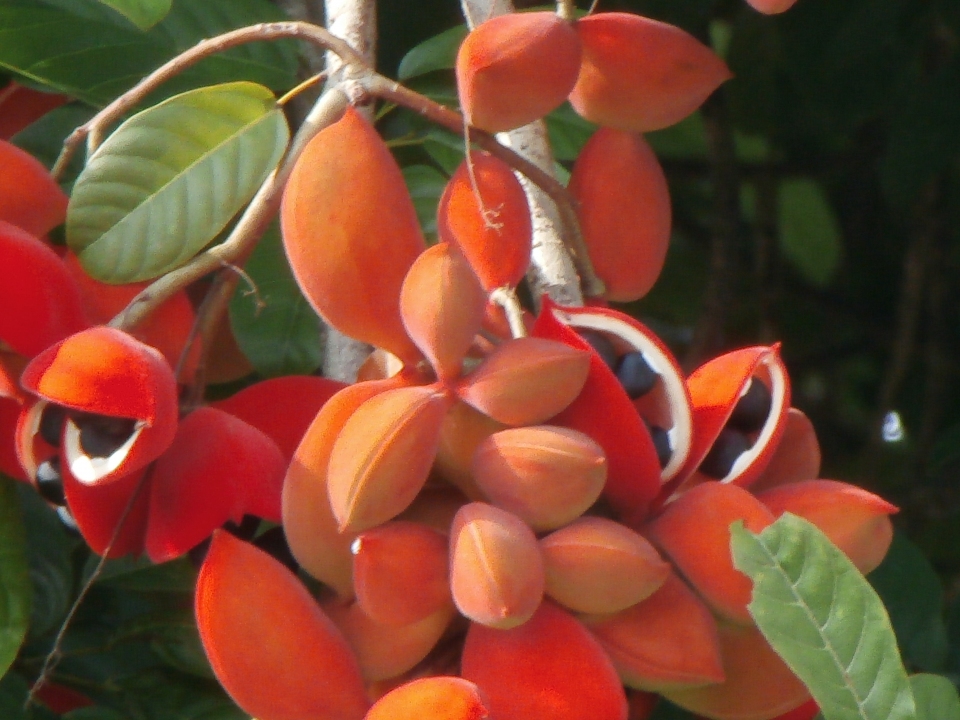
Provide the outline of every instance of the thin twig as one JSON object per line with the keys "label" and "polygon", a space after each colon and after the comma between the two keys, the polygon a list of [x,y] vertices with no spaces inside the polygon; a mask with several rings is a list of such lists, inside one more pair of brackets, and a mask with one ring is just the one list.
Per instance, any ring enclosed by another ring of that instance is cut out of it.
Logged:
{"label": "thin twig", "polygon": [[68,630],[80,606],[102,573],[108,558],[142,490],[146,485],[155,467],[152,463],[147,468],[135,487],[120,516],[109,541],[92,572],[81,589],[60,626],[51,649],[45,658],[37,678],[28,692],[23,708],[27,710],[36,700],[36,694],[52,673],[62,657],[62,645]]}
{"label": "thin twig", "polygon": [[161,85],[203,59],[236,46],[254,42],[285,38],[299,38],[336,53],[347,63],[364,68],[369,67],[362,57],[344,41],[321,27],[307,22],[288,21],[258,24],[233,31],[200,42],[163,65],[105,107],[84,124],[73,131],[64,142],[64,146],[51,172],[57,179],[66,167],[80,143],[89,138],[88,149],[91,153],[98,146],[106,128],[117,122],[131,109],[137,105]]}

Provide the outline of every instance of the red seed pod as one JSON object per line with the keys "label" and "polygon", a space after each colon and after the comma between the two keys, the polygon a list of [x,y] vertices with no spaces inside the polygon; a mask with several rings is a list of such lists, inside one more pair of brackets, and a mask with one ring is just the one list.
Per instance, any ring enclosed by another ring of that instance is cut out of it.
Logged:
{"label": "red seed pod", "polygon": [[[691,443],[691,416],[689,396],[677,363],[655,334],[638,322],[616,311],[598,307],[572,308],[559,306],[545,298],[534,331],[535,335],[561,341],[573,347],[589,350],[590,346],[579,333],[590,331],[608,339],[617,358],[629,353],[639,353],[656,373],[652,389],[632,402],[620,382],[597,352],[592,351],[589,374],[582,393],[552,422],[584,432],[603,446],[608,462],[608,481],[603,494],[630,525],[643,521],[649,505],[664,483],[676,477],[686,462]],[[651,435],[653,427],[670,455],[660,457]]]}
{"label": "red seed pod", "polygon": [[752,584],[746,576],[734,568],[730,551],[730,524],[740,519],[751,532],[759,532],[774,521],[774,514],[752,494],[735,485],[711,482],[699,485],[682,494],[645,528],[645,533],[673,563],[678,570],[694,587],[719,616],[740,624],[753,625],[753,620],[747,608],[751,598]]}
{"label": "red seed pod", "polygon": [[747,0],[749,5],[759,12],[769,15],[782,13],[789,9],[795,4],[796,0]]}
{"label": "red seed pod", "polygon": [[459,49],[456,62],[457,84],[461,107],[469,124],[490,132],[499,132],[513,129],[537,120],[560,105],[574,86],[580,66],[580,43],[572,26],[552,12],[506,14],[487,20],[470,32]]}
{"label": "red seed pod", "polygon": [[0,340],[22,356],[31,357],[71,334],[84,329],[89,325],[83,311],[80,291],[63,262],[49,246],[26,231],[0,219],[0,308]]}
{"label": "red seed pod", "polygon": [[746,486],[753,482],[768,465],[784,431],[790,400],[790,381],[777,346],[755,346],[731,352],[710,361],[693,372],[687,380],[693,411],[693,433],[690,453],[676,488],[666,487],[664,497],[672,497],[700,482],[712,480]]}
{"label": "red seed pod", "polygon": [[542,557],[535,535],[523,521],[511,513],[481,502],[474,502],[463,506],[455,516],[450,532],[450,583],[453,599],[460,612],[475,622],[494,628],[512,628],[527,622],[541,603],[545,581]]}
{"label": "red seed pod", "polygon": [[510,167],[499,159],[486,153],[474,151],[470,154],[473,178],[466,160],[460,165],[446,186],[438,206],[438,232],[441,241],[453,243],[461,250],[487,292],[503,286],[514,287],[522,280],[529,264],[532,240],[532,227],[529,207],[522,187]]}
{"label": "red seed pod", "polygon": [[574,165],[569,183],[569,191],[578,203],[577,212],[585,242],[596,273],[605,282],[607,300],[622,302],[637,300],[647,294],[663,269],[670,238],[671,220],[671,204],[665,176],[653,151],[640,134],[601,127],[585,144]]}
{"label": "red seed pod", "polygon": [[481,693],[475,684],[458,677],[436,676],[412,680],[401,685],[380,698],[371,709],[364,720],[483,720],[490,717]]}
{"label": "red seed pod", "polygon": [[452,381],[460,376],[464,358],[480,328],[487,300],[486,295],[471,268],[456,247],[446,243],[438,243],[422,253],[410,268],[401,287],[400,302],[401,317],[409,336],[430,362],[441,381]]}
{"label": "red seed pod", "polygon": [[508,630],[498,630],[474,623],[468,631],[462,658],[462,676],[476,684],[487,699],[492,718],[538,720],[626,720],[627,708],[625,693],[611,661],[598,642],[576,618],[546,599],[528,622]]}
{"label": "red seed pod", "polygon": [[772,718],[798,707],[810,699],[809,691],[774,651],[756,628],[740,626],[720,621],[718,625],[719,644],[725,678],[723,682],[690,687],[666,688],[661,693],[670,701],[699,715],[720,720],[742,720],[746,718]]}
{"label": "red seed pod", "polygon": [[678,122],[696,110],[715,89],[732,75],[722,59],[711,50],[680,28],[633,14],[612,12],[590,15],[578,20],[575,27],[582,44],[583,60],[579,76],[569,98],[575,110],[586,119],[605,126],[637,132],[646,132],[663,128]]}
{"label": "red seed pod", "polygon": [[150,506],[145,545],[148,556],[155,562],[163,562],[180,556],[198,544],[229,519],[239,524],[244,515],[252,515],[276,522],[280,522],[280,494],[287,462],[278,446],[263,432],[224,411],[202,406],[182,419],[174,444],[157,460],[150,478]]}
{"label": "red seed pod", "polygon": [[5,140],[0,139],[0,221],[8,222],[35,236],[43,236],[65,220],[68,199],[43,165],[29,154]]}
{"label": "red seed pod", "polygon": [[420,353],[407,336],[399,314],[400,287],[411,264],[426,247],[416,214],[399,167],[378,132],[355,110],[349,107],[339,121],[318,133],[301,154],[284,191],[281,220],[285,250],[298,283],[315,310],[332,325],[347,335],[386,349],[408,363],[420,360]]}
{"label": "red seed pod", "polygon": [[[170,367],[157,350],[116,329],[100,326],[74,334],[35,357],[25,369],[21,381],[24,388],[50,403],[62,406],[68,410],[63,427],[63,460],[73,477],[83,484],[90,485],[112,481],[136,471],[155,459],[169,447],[177,431],[178,421],[177,384]],[[30,449],[30,439],[39,431],[41,406],[30,409],[22,425],[21,447]],[[20,457],[26,469],[35,472],[35,464],[30,457]]]}
{"label": "red seed pod", "polygon": [[7,140],[46,114],[69,101],[66,95],[43,92],[26,87],[11,80],[4,88],[0,89],[0,139]]}
{"label": "red seed pod", "polygon": [[211,666],[223,687],[246,713],[261,718],[283,720],[318,718],[333,720],[361,720],[370,706],[358,665],[345,639],[298,579],[274,558],[220,530],[214,536],[197,581],[195,608],[200,637]]}
{"label": "red seed pod", "polygon": [[676,573],[670,572],[662,586],[650,597],[618,613],[586,618],[586,625],[597,638],[612,661],[625,685],[641,690],[658,691],[671,688],[717,683],[724,680],[716,621],[710,610]]}

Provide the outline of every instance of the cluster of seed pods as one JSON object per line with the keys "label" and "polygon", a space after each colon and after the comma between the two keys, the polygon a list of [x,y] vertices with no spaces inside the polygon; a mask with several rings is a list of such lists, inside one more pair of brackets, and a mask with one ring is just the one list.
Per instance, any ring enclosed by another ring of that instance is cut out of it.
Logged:
{"label": "cluster of seed pods", "polygon": [[[63,222],[67,198],[38,161],[5,140],[0,140],[0,257],[0,401],[0,471],[33,484],[70,527],[79,531],[94,551],[112,556],[144,552],[157,563],[186,553],[227,521],[240,522],[246,514],[279,522],[281,485],[288,460],[317,407],[342,386],[322,378],[298,378],[261,382],[222,404],[181,413],[175,365],[190,375],[198,360],[197,348],[187,346],[195,314],[185,292],[178,293],[131,334],[104,325],[146,285],[140,284],[107,286],[86,275],[73,255],[45,241],[46,232]],[[284,414],[264,412],[263,394],[285,403]]]}
{"label": "cluster of seed pods", "polygon": [[[478,151],[451,178],[438,207],[439,244],[427,248],[398,167],[373,126],[350,108],[309,143],[288,182],[281,213],[284,248],[308,302],[333,326],[379,348],[357,382],[339,391],[321,407],[293,454],[283,483],[282,519],[290,550],[302,569],[322,584],[315,595],[275,559],[225,532],[216,532],[198,580],[196,608],[201,637],[217,678],[242,708],[258,718],[574,720],[642,718],[655,692],[705,717],[728,720],[812,717],[816,710],[806,690],[764,640],[747,612],[751,583],[731,565],[728,528],[736,519],[758,532],[787,510],[813,521],[866,572],[880,562],[890,542],[892,506],[867,491],[819,477],[819,450],[810,422],[790,404],[790,383],[777,346],[750,347],[718,357],[685,378],[665,344],[644,325],[608,307],[563,307],[546,300],[522,332],[507,332],[489,295],[520,282],[530,258],[530,220],[526,201],[508,166]],[[693,110],[727,73],[715,56],[677,29],[625,14],[595,15],[570,26],[542,12],[481,24],[465,41],[458,64],[461,99],[469,122],[493,131],[534,120],[568,97],[586,117],[621,119],[620,128],[600,128],[575,165],[571,185],[592,254],[613,300],[635,299],[649,290],[661,268],[669,233],[669,201],[660,171],[630,114],[637,108],[666,124]],[[686,84],[667,75],[669,88],[682,87],[685,100],[653,98],[596,90],[610,78],[634,88],[637,67],[651,62],[621,59],[623,36],[637,39],[638,26],[663,41],[636,44],[657,48],[695,78]],[[544,87],[543,68],[575,75],[569,86]],[[532,80],[518,81],[517,65],[541,68]],[[565,56],[554,43],[570,41],[574,49]]]}

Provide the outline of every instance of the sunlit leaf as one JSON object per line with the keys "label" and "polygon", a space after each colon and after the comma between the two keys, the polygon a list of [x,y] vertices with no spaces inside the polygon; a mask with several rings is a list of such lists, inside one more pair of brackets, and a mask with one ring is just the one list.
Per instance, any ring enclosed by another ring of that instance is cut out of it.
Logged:
{"label": "sunlit leaf", "polygon": [[88,273],[101,281],[119,283],[150,279],[182,265],[215,237],[250,198],[278,161],[290,135],[284,116],[267,87],[243,82],[207,87],[181,94],[137,115],[121,125],[94,154],[76,182],[67,217],[67,240]]}
{"label": "sunlit leaf", "polygon": [[230,304],[230,319],[232,330],[241,349],[259,373],[266,377],[311,373],[319,367],[322,361],[322,341],[320,320],[301,292],[289,268],[276,225],[272,225],[244,267],[249,279],[241,282]]}
{"label": "sunlit leaf", "polygon": [[172,0],[99,0],[104,4],[114,9],[135,24],[139,28],[144,30],[148,29],[163,19],[170,10]]}
{"label": "sunlit leaf", "polygon": [[785,256],[807,280],[816,285],[823,286],[829,283],[840,264],[842,248],[842,238],[837,218],[820,186],[814,181],[806,179],[784,180],[779,187],[779,239],[781,248]]}
{"label": "sunlit leaf", "polygon": [[847,557],[812,524],[787,512],[781,518],[757,535],[747,531],[740,522],[731,525],[731,547],[736,568],[750,577],[754,584],[752,599],[748,607],[762,634],[809,689],[827,720],[914,720],[916,710],[906,673],[898,654],[894,632],[881,600]]}
{"label": "sunlit leaf", "polygon": [[0,477],[0,677],[7,670],[16,657],[28,629],[30,617],[31,593],[25,533],[15,481]]}
{"label": "sunlit leaf", "polygon": [[955,684],[943,676],[926,673],[913,675],[909,678],[916,705],[916,720],[960,720],[960,700]]}

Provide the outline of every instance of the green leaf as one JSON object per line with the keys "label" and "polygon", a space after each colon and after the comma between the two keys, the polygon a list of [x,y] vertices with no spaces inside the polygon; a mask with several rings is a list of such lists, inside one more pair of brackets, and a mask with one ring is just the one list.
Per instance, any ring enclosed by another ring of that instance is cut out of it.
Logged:
{"label": "green leaf", "polygon": [[151,279],[185,263],[213,239],[254,194],[281,157],[289,138],[288,126],[269,89],[252,83],[240,82],[207,87],[181,94],[138,114],[121,125],[92,156],[74,186],[66,221],[67,242],[90,275],[105,282],[122,283]]}
{"label": "green leaf", "polygon": [[424,234],[435,239],[437,232],[436,217],[438,204],[447,182],[447,177],[435,168],[427,165],[414,165],[403,168],[402,172]]}
{"label": "green leaf", "polygon": [[260,242],[245,267],[249,282],[242,281],[231,302],[229,310],[231,326],[241,350],[260,373],[266,377],[293,374],[309,374],[316,370],[322,362],[322,340],[320,319],[299,290],[286,259],[277,227],[274,223]]}
{"label": "green leaf", "polygon": [[752,599],[748,607],[761,632],[786,663],[807,686],[827,720],[915,720],[916,712],[905,670],[898,655],[894,633],[881,600],[852,563],[814,524],[787,512],[758,535],[747,531],[739,521],[731,526],[731,547],[735,567],[753,580]]}
{"label": "green leaf", "polygon": [[99,0],[104,4],[112,8],[127,18],[139,28],[145,30],[150,28],[162,20],[169,12],[173,0]]}
{"label": "green leaf", "polygon": [[946,629],[943,617],[943,593],[941,581],[930,563],[919,548],[898,532],[894,536],[891,546],[881,565],[871,572],[868,578],[887,609],[905,660],[913,666],[928,671],[942,670],[949,649]]}
{"label": "green leaf", "polygon": [[29,686],[24,678],[16,673],[11,672],[4,674],[0,674],[0,716],[6,720],[27,720],[27,715],[23,708],[24,702],[29,691]]}
{"label": "green leaf", "polygon": [[916,704],[917,720],[960,720],[960,697],[954,684],[947,678],[939,675],[929,674],[914,674],[909,679]]}
{"label": "green leaf", "polygon": [[31,591],[25,533],[15,481],[0,476],[0,677],[6,672],[16,657],[28,630],[31,610]]}
{"label": "green leaf", "polygon": [[458,48],[467,34],[467,28],[461,25],[443,32],[421,43],[410,50],[401,61],[398,70],[398,79],[402,81],[437,70],[448,70],[454,68]]}
{"label": "green leaf", "polygon": [[[167,16],[146,33],[97,0],[4,0],[0,5],[0,68],[37,84],[81,99],[92,105],[106,104],[166,61],[205,38],[259,22],[284,19],[282,12],[267,0],[203,0],[174,0]],[[164,97],[187,89],[232,80],[256,81],[275,89],[287,89],[296,82],[297,46],[291,41],[250,43],[207,58],[162,86],[157,95]],[[158,2],[162,0],[110,0],[122,4]]]}
{"label": "green leaf", "polygon": [[838,221],[823,191],[816,182],[804,179],[782,181],[779,188],[779,239],[781,249],[785,256],[807,280],[818,286],[828,285],[840,263],[842,241]]}
{"label": "green leaf", "polygon": [[583,146],[598,127],[579,116],[568,103],[563,103],[559,108],[547,115],[545,119],[554,156],[557,161],[571,161],[575,160]]}
{"label": "green leaf", "polygon": [[26,534],[30,580],[33,593],[30,624],[30,638],[41,637],[55,629],[66,614],[73,599],[74,579],[74,570],[71,560],[72,551],[79,545],[79,541],[69,536],[57,515],[39,496],[33,488],[23,483],[17,483]]}

